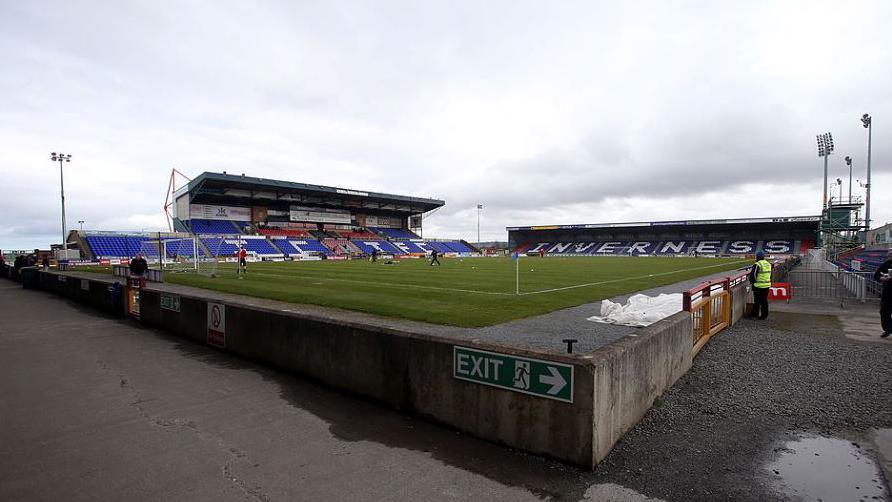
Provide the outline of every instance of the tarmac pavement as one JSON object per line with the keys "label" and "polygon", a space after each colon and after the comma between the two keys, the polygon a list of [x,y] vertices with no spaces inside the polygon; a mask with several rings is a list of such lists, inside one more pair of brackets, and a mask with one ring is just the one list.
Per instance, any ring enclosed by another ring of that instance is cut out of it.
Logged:
{"label": "tarmac pavement", "polygon": [[[892,346],[847,336],[841,316],[776,312],[767,323],[746,321],[714,337],[684,376],[621,442],[594,473],[472,438],[295,377],[273,371],[124,319],[112,318],[47,293],[27,290],[5,280],[0,282],[0,500],[602,500],[783,500],[787,497],[766,468],[784,443],[802,433],[845,438],[862,445],[882,464],[892,457],[887,429],[892,425]],[[862,325],[870,323],[865,315],[849,312]]]}

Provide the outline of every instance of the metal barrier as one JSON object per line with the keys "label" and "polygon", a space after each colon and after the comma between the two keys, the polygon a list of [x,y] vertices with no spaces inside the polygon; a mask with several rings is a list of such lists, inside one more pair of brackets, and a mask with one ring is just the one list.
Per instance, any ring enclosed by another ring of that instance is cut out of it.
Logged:
{"label": "metal barrier", "polygon": [[731,325],[731,289],[733,280],[735,285],[739,284],[741,280],[746,280],[746,273],[737,276],[706,282],[694,288],[683,293],[683,310],[691,312],[693,323],[693,355],[697,354],[713,335]]}
{"label": "metal barrier", "polygon": [[795,269],[790,273],[789,281],[793,290],[793,298],[827,299],[839,301],[843,308],[847,301],[867,302],[880,300],[883,285],[874,280],[872,272],[860,272],[846,270],[825,261],[821,268]]}

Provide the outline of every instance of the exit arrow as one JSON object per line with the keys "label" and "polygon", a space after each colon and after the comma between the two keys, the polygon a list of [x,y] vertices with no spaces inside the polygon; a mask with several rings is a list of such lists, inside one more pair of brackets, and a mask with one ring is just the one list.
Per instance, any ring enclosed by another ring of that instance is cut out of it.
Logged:
{"label": "exit arrow", "polygon": [[540,375],[539,377],[540,383],[551,386],[552,387],[546,392],[551,395],[556,395],[566,386],[567,382],[556,368],[552,366],[547,367],[551,375]]}

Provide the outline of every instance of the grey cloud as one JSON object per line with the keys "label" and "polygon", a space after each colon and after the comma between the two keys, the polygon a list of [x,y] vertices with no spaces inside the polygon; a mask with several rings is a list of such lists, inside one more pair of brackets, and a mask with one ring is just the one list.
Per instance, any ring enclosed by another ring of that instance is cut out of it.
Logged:
{"label": "grey cloud", "polygon": [[[863,178],[865,137],[856,118],[866,110],[875,116],[875,217],[892,220],[892,209],[881,199],[892,159],[886,124],[892,121],[892,40],[886,25],[892,5],[882,1],[836,4],[752,2],[745,5],[615,4],[517,2],[377,3],[273,2],[249,4],[227,1],[116,3],[85,1],[7,2],[0,6],[0,151],[0,246],[16,235],[54,236],[58,217],[56,180],[45,154],[58,147],[76,154],[70,177],[69,224],[81,218],[109,230],[163,226],[160,207],[167,174],[172,166],[192,175],[211,170],[446,199],[447,206],[427,221],[441,236],[476,237],[476,202],[487,204],[481,224],[484,239],[504,238],[504,225],[660,218],[672,214],[722,217],[757,210],[743,194],[752,183],[783,192],[783,209],[817,213],[821,165],[814,152],[814,134],[830,129],[838,140],[830,177],[843,175],[842,157],[854,156],[857,176]],[[699,200],[725,201],[699,207]]]}

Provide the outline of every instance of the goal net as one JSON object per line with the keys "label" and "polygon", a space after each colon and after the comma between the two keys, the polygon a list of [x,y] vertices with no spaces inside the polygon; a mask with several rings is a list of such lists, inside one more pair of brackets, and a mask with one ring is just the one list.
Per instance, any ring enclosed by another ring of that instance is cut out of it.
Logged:
{"label": "goal net", "polygon": [[149,262],[156,263],[162,270],[199,272],[199,260],[204,253],[195,237],[164,237],[159,239],[150,239],[142,241],[140,251]]}

